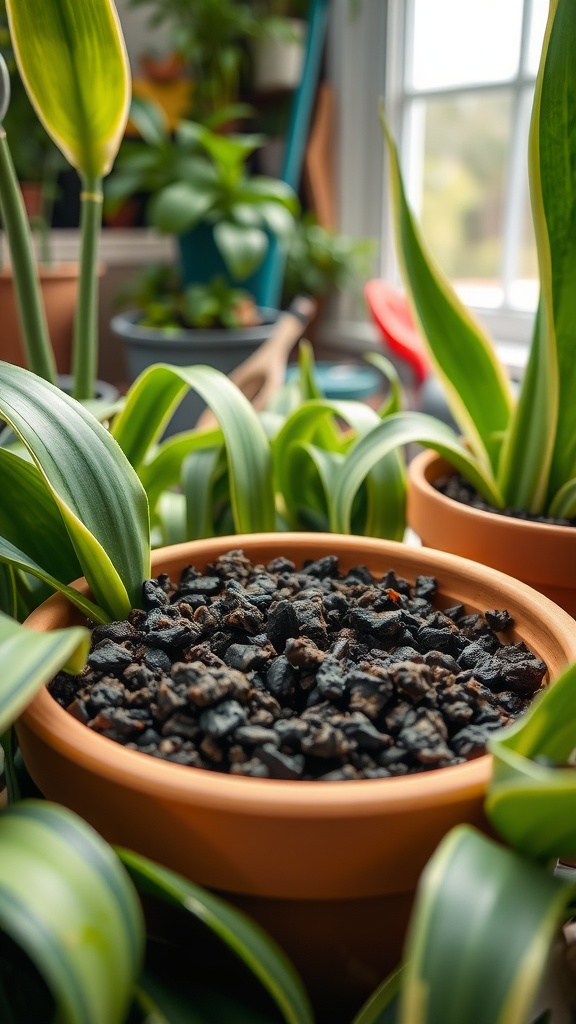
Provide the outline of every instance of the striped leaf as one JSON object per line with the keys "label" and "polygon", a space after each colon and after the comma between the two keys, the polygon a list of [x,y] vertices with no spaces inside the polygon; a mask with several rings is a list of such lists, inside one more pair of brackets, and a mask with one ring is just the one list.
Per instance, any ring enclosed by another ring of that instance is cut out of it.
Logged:
{"label": "striped leaf", "polygon": [[[69,811],[44,801],[26,801],[11,807],[0,815],[0,926],[28,955],[51,991],[57,1007],[59,1024],[123,1024],[131,999],[132,988],[140,970],[143,946],[143,925],[140,906],[135,891],[118,859],[95,831]],[[33,1005],[26,1019],[38,1021]]]}
{"label": "striped leaf", "polygon": [[138,464],[138,473],[147,494],[152,516],[161,493],[179,484],[181,475],[181,466],[189,453],[204,450],[223,444],[222,431],[217,430],[183,432],[170,437],[157,446],[152,446],[146,462]]}
{"label": "striped leaf", "polygon": [[403,976],[399,1024],[527,1024],[552,948],[576,892],[576,886],[559,881],[531,862],[494,843],[467,825],[453,829],[438,847],[421,878],[405,950],[406,964]]}
{"label": "striped leaf", "polygon": [[430,416],[419,413],[408,412],[395,414],[386,418],[361,439],[347,457],[336,482],[332,497],[332,510],[331,531],[345,533],[350,531],[352,509],[355,496],[367,475],[379,461],[401,446],[411,443],[420,443],[437,451],[469,479],[480,493],[494,505],[502,505],[502,498],[494,481],[470,455],[451,428]]}
{"label": "striped leaf", "polygon": [[485,474],[495,471],[499,454],[501,436],[507,430],[513,405],[510,385],[488,339],[462,303],[445,277],[427,252],[407,202],[402,180],[397,151],[383,116],[382,122],[389,160],[396,245],[406,288],[413,313],[445,391],[452,412]]}
{"label": "striped leaf", "polygon": [[130,100],[130,78],[128,61],[117,13],[112,0],[13,0],[6,0],[11,35],[18,67],[31,101],[46,130],[71,164],[87,179],[100,178],[109,171],[124,133]]}
{"label": "striped leaf", "polygon": [[225,374],[208,366],[181,367],[158,364],[144,371],[128,392],[124,408],[113,425],[112,433],[134,467],[139,471],[151,447],[160,437],[174,410],[190,387],[199,394],[218,419],[226,448],[232,507],[236,532],[267,532],[275,529],[275,516],[270,447],[259,419],[251,404]]}
{"label": "striped leaf", "polygon": [[576,858],[576,782],[574,768],[566,766],[576,746],[576,718],[574,711],[576,696],[576,665],[573,665],[535,702],[526,714],[507,730],[499,730],[489,741],[489,748],[493,755],[493,774],[486,800],[486,809],[494,826],[511,846],[536,859],[546,861],[554,857]]}
{"label": "striped leaf", "polygon": [[351,1024],[398,1024],[398,1016],[399,996],[403,976],[402,971],[398,970],[388,977],[384,983],[376,990],[364,1005]]}
{"label": "striped leaf", "polygon": [[181,487],[186,500],[186,536],[190,541],[217,535],[214,486],[222,472],[222,451],[222,447],[214,447],[190,453],[184,461],[182,468]]}
{"label": "striped leaf", "polygon": [[33,698],[36,692],[52,678],[64,665],[75,674],[82,670],[89,650],[89,632],[81,627],[43,633],[32,631],[22,626],[6,615],[0,613],[0,648],[2,652],[2,672],[0,676],[0,735],[10,726]]}
{"label": "striped leaf", "polygon": [[269,936],[246,916],[217,897],[172,872],[122,848],[118,853],[140,892],[150,895],[178,906],[201,921],[225,943],[246,965],[273,998],[286,1024],[312,1024],[313,1018],[308,1001],[300,980],[289,961]]}
{"label": "striped leaf", "polygon": [[[573,128],[576,118],[576,83],[574,72],[576,57],[576,8],[572,0],[552,0],[537,88],[541,87],[533,128],[534,138],[530,155],[531,193],[539,255],[542,295],[553,332],[558,372],[559,404],[550,486],[551,496],[576,474],[576,363],[574,356],[576,341],[576,229],[576,140]],[[549,248],[550,267],[545,267]],[[553,420],[545,425],[550,432]],[[539,237],[545,230],[545,238]]]}
{"label": "striped leaf", "polygon": [[148,509],[145,493],[134,471],[109,433],[80,405],[57,388],[19,367],[0,362],[0,415],[6,420],[28,449],[62,517],[81,566],[97,601],[104,611],[113,618],[124,618],[132,606],[140,604],[142,580],[149,575],[149,538]]}
{"label": "striped leaf", "polygon": [[[25,553],[13,545],[4,538],[0,536],[0,561],[4,567],[30,574],[45,583],[51,590],[56,590],[65,595],[71,603],[89,618],[98,623],[104,623],[110,619],[102,609],[72,587],[62,583],[60,579],[52,575]],[[41,600],[27,603],[26,613],[30,612]],[[38,594],[38,599],[45,599],[43,591],[39,589]]]}

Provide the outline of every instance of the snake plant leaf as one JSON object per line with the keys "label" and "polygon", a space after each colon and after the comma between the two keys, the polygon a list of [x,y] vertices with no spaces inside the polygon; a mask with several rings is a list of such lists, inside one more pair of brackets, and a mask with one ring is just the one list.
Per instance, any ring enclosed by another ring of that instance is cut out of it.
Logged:
{"label": "snake plant leaf", "polygon": [[293,967],[275,943],[262,929],[224,901],[172,872],[130,851],[121,848],[118,853],[139,891],[168,902],[193,915],[220,938],[248,967],[273,998],[287,1024],[313,1024],[312,1013],[302,984]]}
{"label": "snake plant leaf", "polygon": [[383,115],[381,117],[389,160],[396,244],[405,285],[413,313],[445,391],[449,405],[478,462],[486,474],[495,472],[500,449],[499,439],[508,427],[513,404],[510,385],[488,339],[462,303],[447,280],[427,252],[407,202],[401,174],[397,150]]}
{"label": "snake plant leaf", "polygon": [[16,584],[15,571],[9,564],[3,563],[0,566],[0,611],[12,618],[17,618],[18,604],[18,594]]}
{"label": "snake plant leaf", "polygon": [[85,663],[89,648],[89,632],[81,626],[44,633],[33,631],[22,626],[6,615],[0,613],[0,648],[2,652],[2,673],[0,679],[0,733],[5,732],[31,700],[37,691],[65,665],[73,673],[80,672]]}
{"label": "snake plant leaf", "polygon": [[223,433],[219,428],[213,430],[184,432],[170,437],[157,446],[152,448],[148,460],[139,466],[139,476],[148,496],[152,516],[162,493],[180,483],[182,465],[189,453],[212,448],[223,444]]}
{"label": "snake plant leaf", "polygon": [[0,491],[2,498],[0,505],[0,535],[38,564],[49,574],[66,583],[82,576],[82,569],[57,505],[47,488],[44,479],[35,464],[28,461],[8,450],[0,448]]}
{"label": "snake plant leaf", "polygon": [[[573,127],[576,116],[576,83],[573,69],[576,59],[576,8],[569,0],[552,0],[539,77],[541,92],[531,143],[530,164],[532,172],[531,193],[539,255],[544,265],[549,250],[550,267],[540,267],[542,301],[546,304],[548,317],[553,320],[552,332],[556,347],[559,396],[558,417],[549,493],[554,494],[566,481],[576,476],[576,410],[574,399],[576,388],[576,364],[574,359],[576,312],[576,296],[573,284],[576,277],[576,193],[575,184],[576,144]],[[545,229],[545,238],[539,237]]]}
{"label": "snake plant leaf", "polygon": [[124,133],[130,101],[130,77],[128,60],[116,8],[111,0],[13,0],[6,0],[10,31],[18,68],[32,104],[48,133],[74,168],[87,180],[99,179],[110,170]]}
{"label": "snake plant leaf", "polygon": [[554,517],[570,519],[576,517],[576,478],[569,480],[559,489],[550,502],[548,510],[550,515]]}
{"label": "snake plant leaf", "polygon": [[124,618],[132,606],[140,604],[142,581],[149,576],[149,527],[146,495],[135,472],[112,437],[83,407],[54,386],[19,367],[0,362],[0,413],[26,446],[58,507],[83,570],[98,603],[107,614],[114,618]]}
{"label": "snake plant leaf", "polygon": [[366,1002],[354,1019],[352,1024],[398,1024],[398,1014],[399,996],[403,974],[401,969],[396,971],[385,980]]}
{"label": "snake plant leaf", "polygon": [[576,891],[576,886],[559,881],[528,860],[482,836],[470,826],[458,826],[443,839],[426,868],[420,882],[405,949],[406,966],[403,976],[398,1024],[496,1024],[526,1024],[548,962],[550,951]]}
{"label": "snake plant leaf", "polygon": [[57,590],[66,596],[70,602],[89,618],[98,623],[109,622],[109,618],[100,607],[73,588],[63,583],[25,553],[13,545],[5,537],[0,537],[0,561],[3,566],[30,574],[48,585],[51,590]]}
{"label": "snake plant leaf", "polygon": [[190,453],[183,462],[181,480],[182,491],[186,499],[186,539],[193,540],[215,536],[217,532],[216,522],[214,488],[219,475],[225,470],[225,460],[222,465],[223,446],[200,450]]}
{"label": "snake plant leaf", "polygon": [[378,415],[382,419],[395,413],[401,412],[404,406],[403,394],[401,380],[394,364],[381,353],[368,352],[363,358],[380,371],[387,381],[389,386],[390,392],[382,405],[378,410]]}
{"label": "snake plant leaf", "polygon": [[328,451],[321,447],[308,442],[292,443],[287,449],[282,449],[282,512],[292,530],[312,529],[324,531],[328,530],[330,496],[339,466],[344,456],[338,451]]}
{"label": "snake plant leaf", "polygon": [[497,731],[488,743],[493,757],[493,774],[486,800],[486,810],[493,825],[510,845],[535,859],[543,861],[558,857],[576,858],[576,784],[573,767],[568,767],[568,761],[576,747],[576,723],[574,719],[574,703],[576,696],[576,666],[572,666],[536,700],[526,714],[508,729]]}
{"label": "snake plant leaf", "polygon": [[158,364],[144,371],[127,394],[124,408],[113,425],[112,433],[129,460],[138,471],[151,447],[161,435],[174,410],[188,389],[193,388],[209,406],[220,424],[226,448],[232,507],[236,532],[269,532],[275,530],[275,510],[270,447],[259,418],[250,403],[226,375],[211,367],[198,365],[188,368]]}
{"label": "snake plant leaf", "polygon": [[[61,1024],[123,1024],[131,999],[132,989],[141,967],[143,944],[143,923],[140,905],[135,891],[119,860],[94,830],[69,811],[44,801],[29,800],[12,806],[0,815],[0,926],[29,956],[53,995]],[[37,1020],[32,1006],[28,1020]]]}
{"label": "snake plant leaf", "polygon": [[395,414],[386,418],[360,439],[345,461],[333,492],[331,531],[349,533],[353,501],[359,488],[370,470],[385,456],[402,446],[411,443],[421,443],[437,451],[446,458],[471,481],[478,491],[492,504],[498,506],[502,505],[502,498],[494,481],[464,447],[453,430],[445,424],[425,414],[413,412]]}

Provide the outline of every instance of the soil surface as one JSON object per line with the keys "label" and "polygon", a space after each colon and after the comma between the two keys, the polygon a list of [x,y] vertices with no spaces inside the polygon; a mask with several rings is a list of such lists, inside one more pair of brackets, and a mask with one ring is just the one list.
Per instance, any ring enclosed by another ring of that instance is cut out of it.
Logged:
{"label": "soil surface", "polygon": [[353,780],[399,776],[458,764],[484,754],[488,735],[523,711],[543,682],[547,668],[522,642],[505,644],[500,639],[514,624],[505,609],[468,614],[461,604],[442,610],[435,607],[436,580],[419,575],[413,584],[390,571],[376,580],[363,565],[339,574],[337,557],[327,556],[298,569],[286,558],[277,558],[267,565],[254,565],[239,551],[231,551],[201,572],[187,567],[177,587],[165,574],[143,584],[143,609],[132,610],[128,620],[94,627],[87,667],[76,677],[60,673],[49,687],[56,700],[87,727],[130,748],[180,764],[250,777],[295,780]]}
{"label": "soil surface", "polygon": [[444,477],[440,477],[435,480],[433,486],[447,497],[482,511],[493,513],[519,519],[551,525],[576,527],[576,519],[570,519],[556,518],[543,515],[533,515],[523,510],[508,508],[501,509],[493,506],[483,499],[471,484],[458,474],[451,474]]}

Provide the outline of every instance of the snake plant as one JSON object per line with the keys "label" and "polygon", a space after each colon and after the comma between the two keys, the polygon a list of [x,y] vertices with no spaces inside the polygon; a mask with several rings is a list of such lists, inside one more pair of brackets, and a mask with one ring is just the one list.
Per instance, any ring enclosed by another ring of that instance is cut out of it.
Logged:
{"label": "snake plant", "polygon": [[576,79],[572,71],[576,57],[576,6],[569,0],[551,0],[533,104],[528,155],[531,201],[539,263],[540,295],[529,359],[519,395],[515,397],[490,340],[464,306],[427,251],[405,196],[396,147],[384,120],[384,129],[390,168],[396,241],[404,280],[414,317],[464,439],[440,422],[417,413],[405,413],[382,424],[357,450],[357,459],[368,464],[399,445],[417,441],[439,452],[496,508],[507,506],[532,513],[569,518],[576,516],[576,362],[573,357],[576,340],[576,137],[573,127],[576,116]]}

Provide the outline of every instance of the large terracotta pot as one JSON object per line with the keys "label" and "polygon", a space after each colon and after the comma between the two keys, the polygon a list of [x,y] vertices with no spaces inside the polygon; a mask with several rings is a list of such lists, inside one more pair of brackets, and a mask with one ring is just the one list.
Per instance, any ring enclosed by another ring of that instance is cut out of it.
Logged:
{"label": "large terracotta pot", "polygon": [[[319,1021],[347,1024],[365,997],[398,961],[414,890],[421,870],[442,836],[455,824],[466,821],[485,828],[481,802],[491,768],[488,755],[467,764],[403,778],[329,783],[262,780],[226,776],[162,761],[124,747],[91,731],[64,711],[45,690],[36,697],[16,726],[27,769],[45,795],[77,811],[111,842],[136,849],[199,882],[224,893],[267,927],[297,964],[319,1009]],[[528,587],[493,570],[444,553],[359,537],[299,533],[226,537],[156,550],[152,570],[175,576],[190,563],[201,569],[228,549],[241,548],[254,561],[265,563],[282,553],[300,565],[306,560],[333,553],[339,555],[341,570],[363,562],[378,576],[390,568],[410,579],[421,573],[438,577],[440,606],[462,601],[470,609],[507,608],[516,620],[515,631],[548,665],[551,678],[576,657],[576,621]],[[28,619],[29,626],[45,630],[80,622],[80,616],[61,595],[51,598]]]}
{"label": "large terracotta pot", "polygon": [[530,585],[576,616],[576,528],[543,524],[481,511],[446,497],[434,487],[434,481],[456,470],[433,452],[425,451],[414,458],[409,466],[408,523],[426,546],[469,558],[500,570]]}
{"label": "large terracotta pot", "polygon": [[[58,372],[64,374],[70,373],[74,319],[77,301],[79,274],[79,265],[73,262],[56,264],[52,267],[40,267],[38,271],[48,326],[48,330],[54,353]],[[11,269],[7,268],[0,271],[0,300],[1,320],[0,343],[0,358],[8,362],[22,366],[26,365],[21,336],[18,312]]]}

